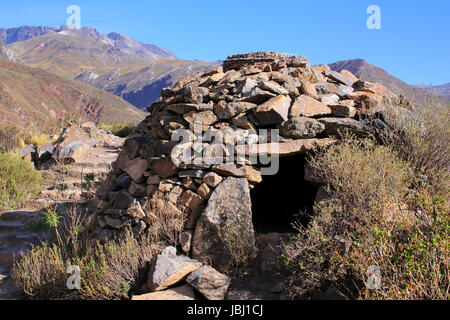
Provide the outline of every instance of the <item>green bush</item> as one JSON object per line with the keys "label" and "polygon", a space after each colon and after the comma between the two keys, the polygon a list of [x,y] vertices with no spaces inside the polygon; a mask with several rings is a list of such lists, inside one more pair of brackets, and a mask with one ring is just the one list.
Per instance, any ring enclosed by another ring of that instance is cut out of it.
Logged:
{"label": "green bush", "polygon": [[0,210],[11,210],[20,207],[21,202],[24,198],[34,196],[40,192],[40,186],[42,179],[40,172],[36,171],[29,160],[22,160],[19,156],[11,153],[2,153],[0,156]]}

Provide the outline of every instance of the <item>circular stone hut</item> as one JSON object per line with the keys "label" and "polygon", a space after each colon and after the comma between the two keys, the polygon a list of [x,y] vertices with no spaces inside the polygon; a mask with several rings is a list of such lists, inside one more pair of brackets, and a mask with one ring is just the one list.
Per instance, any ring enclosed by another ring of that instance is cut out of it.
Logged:
{"label": "circular stone hut", "polygon": [[228,272],[232,266],[231,246],[244,245],[250,250],[255,246],[255,234],[282,233],[289,232],[295,215],[301,210],[311,211],[314,201],[325,196],[320,180],[313,176],[306,165],[305,154],[319,147],[325,147],[338,142],[340,130],[347,130],[362,137],[368,132],[363,120],[367,114],[379,111],[383,97],[388,93],[385,87],[359,80],[348,71],[336,72],[325,66],[311,66],[306,57],[269,52],[232,55],[219,67],[204,74],[196,74],[182,79],[172,88],[163,89],[160,100],[148,108],[149,115],[137,128],[137,132],[128,138],[109,175],[97,191],[93,204],[97,213],[98,228],[94,233],[99,237],[110,238],[128,230],[137,235],[156,232],[184,252],[224,273]]}

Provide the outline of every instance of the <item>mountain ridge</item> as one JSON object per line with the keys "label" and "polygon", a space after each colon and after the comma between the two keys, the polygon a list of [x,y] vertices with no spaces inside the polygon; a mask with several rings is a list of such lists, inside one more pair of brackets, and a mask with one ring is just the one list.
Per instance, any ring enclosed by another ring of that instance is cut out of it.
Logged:
{"label": "mountain ridge", "polygon": [[67,31],[92,38],[98,41],[103,41],[114,47],[124,49],[129,49],[129,47],[135,47],[139,50],[147,50],[151,52],[156,56],[168,59],[175,59],[176,57],[174,53],[167,49],[160,48],[154,44],[148,44],[137,41],[130,37],[119,33],[113,32],[107,34],[103,34],[93,27],[83,27],[79,29],[64,25],[59,27],[37,26],[22,26],[15,28],[0,28],[0,38],[2,38],[5,44],[8,45],[17,42],[22,42],[33,38],[56,33],[63,33]]}
{"label": "mountain ridge", "polygon": [[400,94],[411,100],[422,104],[425,103],[433,92],[424,89],[419,86],[410,85],[392,75],[383,69],[371,64],[367,61],[359,58],[359,59],[344,60],[335,62],[327,65],[334,71],[340,72],[343,70],[348,70],[356,76],[364,80],[379,82],[383,84],[396,94]]}
{"label": "mountain ridge", "polygon": [[[199,61],[180,60],[169,50],[161,48],[155,45],[141,43],[128,36],[113,32],[104,35],[92,27],[86,27],[79,29],[73,29],[63,25],[60,29],[39,27],[17,28],[13,31],[6,31],[10,36],[9,40],[8,51],[13,52],[17,61],[29,66],[40,68],[67,78],[82,81],[118,96],[141,109],[145,109],[159,98],[161,90],[165,87],[174,85],[179,79],[192,73],[207,71],[218,64]],[[5,29],[0,29],[0,37],[5,37]]]}
{"label": "mountain ridge", "polygon": [[108,123],[119,122],[135,124],[144,119],[145,113],[116,96],[81,82],[60,77],[46,71],[5,60],[0,58],[0,116],[2,123],[13,124],[23,127],[32,128],[42,128],[68,116],[81,120],[97,122],[101,120]]}

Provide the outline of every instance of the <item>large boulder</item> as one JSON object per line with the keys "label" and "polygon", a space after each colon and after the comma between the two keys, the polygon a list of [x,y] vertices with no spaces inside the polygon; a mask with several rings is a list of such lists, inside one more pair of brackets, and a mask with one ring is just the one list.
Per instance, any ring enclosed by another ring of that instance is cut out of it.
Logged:
{"label": "large boulder", "polygon": [[231,250],[233,245],[230,241],[238,234],[250,248],[254,248],[255,244],[255,233],[253,228],[252,219],[251,202],[248,181],[244,178],[237,178],[229,177],[218,186],[210,197],[207,207],[201,216],[198,222],[194,233],[193,244],[193,257],[202,261],[209,261],[214,268],[223,273],[229,272],[233,261]]}
{"label": "large boulder", "polygon": [[279,124],[287,120],[290,106],[292,100],[287,96],[279,95],[273,98],[261,105],[256,108],[254,112],[259,124],[263,126],[268,125]]}

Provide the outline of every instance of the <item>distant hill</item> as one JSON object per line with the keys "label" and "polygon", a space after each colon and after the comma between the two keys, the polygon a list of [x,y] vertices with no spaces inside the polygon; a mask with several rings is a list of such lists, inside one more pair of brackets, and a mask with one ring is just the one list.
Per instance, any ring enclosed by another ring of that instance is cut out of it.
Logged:
{"label": "distant hill", "polygon": [[22,26],[17,28],[0,28],[0,37],[4,42],[7,45],[14,42],[20,41],[24,41],[31,38],[55,32],[59,29],[55,27],[37,26]]}
{"label": "distant hill", "polygon": [[2,58],[6,58],[6,48],[4,44],[2,39],[0,39],[0,57]]}
{"label": "distant hill", "polygon": [[427,91],[420,87],[410,85],[393,76],[381,68],[377,67],[362,59],[356,59],[352,60],[348,60],[336,62],[328,65],[333,70],[339,72],[345,69],[351,72],[356,76],[364,80],[380,82],[390,89],[394,93],[403,95],[409,99],[420,103],[424,103],[428,95],[432,93],[435,94],[439,94],[437,90],[436,92]]}
{"label": "distant hill", "polygon": [[47,27],[19,27],[13,32],[9,29],[3,29],[3,36],[0,28],[0,36],[14,53],[17,60],[27,65],[41,68],[69,78],[74,78],[80,74],[86,72],[106,73],[116,68],[162,59],[168,60],[177,58],[171,51],[152,45],[141,43],[127,36],[116,33],[104,35],[91,27],[86,27],[79,29],[69,29],[66,25],[58,29]]}
{"label": "distant hill", "polygon": [[0,37],[0,58],[3,58],[8,60],[15,61],[13,53],[9,50],[7,48],[2,39]]}
{"label": "distant hill", "polygon": [[44,126],[50,121],[55,121],[60,118],[64,118],[68,115],[75,119],[110,122],[123,122],[133,124],[140,122],[145,117],[145,113],[112,94],[103,91],[86,84],[76,81],[60,77],[40,69],[26,66],[5,60],[0,58],[0,123],[16,124],[22,127],[35,128]]}
{"label": "distant hill", "polygon": [[450,83],[447,83],[447,84],[436,86],[416,86],[417,88],[421,88],[432,94],[440,95],[441,96],[445,96],[449,98],[450,98]]}
{"label": "distant hill", "polygon": [[146,44],[137,41],[128,36],[117,33],[102,34],[92,27],[86,27],[79,29],[69,29],[66,25],[60,28],[48,27],[34,27],[24,26],[19,28],[9,29],[0,29],[0,38],[4,39],[10,54],[13,54],[16,60],[27,65],[40,68],[68,78],[86,82],[101,89],[112,93],[140,108],[146,108],[159,98],[162,88],[171,86],[176,83],[179,79],[192,73],[208,70],[218,64],[199,61],[190,61],[180,60],[170,51],[151,44]]}
{"label": "distant hill", "polygon": [[173,86],[177,81],[186,76],[198,72],[205,72],[220,64],[219,62],[215,63],[210,63],[198,61],[174,60],[158,60],[141,67],[115,70],[101,76],[91,72],[80,75],[76,79],[86,82],[96,87],[121,97],[138,108],[145,109],[160,98],[161,89]]}

